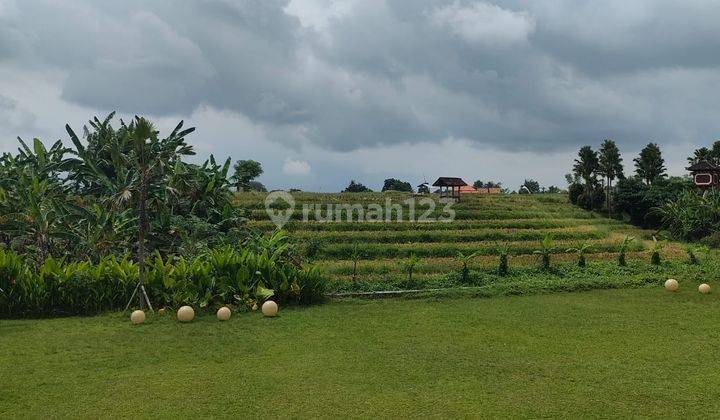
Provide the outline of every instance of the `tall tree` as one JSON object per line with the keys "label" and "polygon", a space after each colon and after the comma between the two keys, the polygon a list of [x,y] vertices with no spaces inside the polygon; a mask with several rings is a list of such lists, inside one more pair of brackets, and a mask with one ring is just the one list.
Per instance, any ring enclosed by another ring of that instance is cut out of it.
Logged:
{"label": "tall tree", "polygon": [[385,180],[383,185],[382,192],[389,191],[414,192],[413,191],[411,184],[394,178],[390,178]]}
{"label": "tall tree", "polygon": [[351,180],[351,181],[349,185],[343,192],[350,192],[354,193],[363,192],[372,192],[372,190],[365,186],[361,183],[354,181],[356,180]]}
{"label": "tall tree", "polygon": [[523,183],[520,187],[519,192],[524,189],[522,187],[526,188],[529,193],[534,194],[539,193],[541,190],[539,182],[533,179],[525,179]]}
{"label": "tall tree", "polygon": [[693,155],[687,158],[688,164],[693,165],[699,162],[704,161],[715,163],[715,160],[713,159],[711,150],[706,147],[702,147],[694,151]]}
{"label": "tall tree", "polygon": [[605,139],[602,144],[598,154],[598,174],[604,177],[606,185],[606,203],[609,216],[611,212],[610,193],[612,186],[612,182],[616,179],[623,179],[624,177],[622,162],[622,158],[615,142],[610,139]]}
{"label": "tall tree", "polygon": [[592,191],[596,181],[596,177],[599,165],[599,162],[597,154],[590,146],[583,146],[578,153],[578,158],[574,160],[573,173],[584,180],[584,194],[588,197],[592,197]]}
{"label": "tall tree", "polygon": [[655,143],[649,143],[640,153],[639,157],[634,159],[637,176],[644,180],[647,185],[651,184],[658,179],[666,177],[666,169],[659,146]]}
{"label": "tall tree", "polygon": [[690,165],[696,164],[701,161],[705,161],[709,162],[713,164],[720,164],[720,141],[715,141],[711,148],[705,147],[700,148],[695,150],[692,156],[688,157],[687,160]]}
{"label": "tall tree", "polygon": [[238,160],[234,166],[234,172],[232,179],[238,192],[243,190],[247,190],[251,181],[252,181],[263,173],[262,165],[258,162],[253,160]]}

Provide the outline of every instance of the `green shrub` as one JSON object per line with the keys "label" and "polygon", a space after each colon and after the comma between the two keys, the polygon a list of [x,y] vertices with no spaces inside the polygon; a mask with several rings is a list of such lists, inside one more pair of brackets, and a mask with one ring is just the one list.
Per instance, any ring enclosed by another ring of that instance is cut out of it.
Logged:
{"label": "green shrub", "polygon": [[[259,238],[241,249],[225,248],[214,250],[193,259],[181,257],[162,257],[158,252],[147,268],[146,289],[153,305],[173,307],[189,305],[201,310],[227,304],[242,306],[260,302],[271,296],[278,302],[306,304],[322,301],[326,282],[316,268],[304,266],[295,260],[288,239],[281,231],[267,238]],[[139,270],[136,264],[127,258],[118,259],[113,256],[101,258],[97,263],[83,262],[65,263],[50,257],[36,270],[14,253],[0,250],[0,317],[33,317],[79,315],[90,315],[105,311],[122,309],[129,300],[138,279]]]}
{"label": "green shrub", "polygon": [[700,243],[712,249],[715,249],[720,248],[720,232],[715,232],[703,237],[700,241]]}
{"label": "green shrub", "polygon": [[548,233],[540,243],[541,249],[533,251],[533,254],[538,255],[541,259],[541,266],[543,270],[550,270],[550,256],[555,250],[552,237]]}
{"label": "green shrub", "polygon": [[635,239],[635,237],[629,236],[625,236],[621,245],[619,249],[618,261],[618,265],[623,266],[623,267],[627,265],[626,258],[626,253],[629,248],[631,244]]}

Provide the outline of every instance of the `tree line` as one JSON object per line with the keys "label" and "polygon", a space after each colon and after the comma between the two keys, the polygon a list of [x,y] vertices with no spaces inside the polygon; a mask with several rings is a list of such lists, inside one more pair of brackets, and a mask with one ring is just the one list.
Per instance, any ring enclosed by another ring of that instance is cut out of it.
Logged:
{"label": "tree line", "polygon": [[[572,174],[566,175],[569,186],[569,200],[586,209],[605,212],[610,216],[623,217],[633,224],[647,228],[665,229],[675,238],[685,240],[701,240],[712,247],[720,245],[720,213],[720,194],[714,188],[700,195],[690,177],[669,176],[660,147],[655,143],[648,143],[633,160],[635,172],[629,176],[624,175],[621,153],[614,141],[606,139],[597,152],[590,146],[583,146],[574,161]],[[703,161],[720,165],[720,141],[716,141],[711,147],[697,148],[686,160],[690,165]]]}

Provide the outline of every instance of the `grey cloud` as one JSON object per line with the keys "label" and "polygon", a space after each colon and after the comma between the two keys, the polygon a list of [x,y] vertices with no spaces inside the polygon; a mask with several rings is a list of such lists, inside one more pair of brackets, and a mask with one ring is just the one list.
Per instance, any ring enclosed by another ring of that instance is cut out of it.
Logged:
{"label": "grey cloud", "polygon": [[[301,19],[286,12],[288,1],[164,1],[151,2],[77,2],[70,5],[52,2],[13,2],[12,12],[0,16],[0,59],[14,62],[18,66],[49,67],[67,74],[61,87],[64,100],[92,108],[159,116],[188,115],[203,105],[239,112],[264,129],[270,139],[295,147],[308,143],[330,150],[344,151],[381,145],[428,142],[454,137],[507,150],[558,150],[612,136],[631,148],[652,138],[661,141],[693,141],[717,137],[718,71],[720,56],[720,6],[713,2],[625,1],[594,2],[580,1],[539,2],[526,0],[492,2],[411,0],[368,0],[349,2],[345,12],[326,18],[321,25],[304,25]],[[319,14],[328,6],[322,4],[312,10]]]}

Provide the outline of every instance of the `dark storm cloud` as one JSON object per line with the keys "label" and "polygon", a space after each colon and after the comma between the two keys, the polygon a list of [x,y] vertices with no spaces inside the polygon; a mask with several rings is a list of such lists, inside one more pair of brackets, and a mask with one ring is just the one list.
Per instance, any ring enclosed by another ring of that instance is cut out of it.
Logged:
{"label": "dark storm cloud", "polygon": [[189,114],[202,105],[239,112],[264,128],[271,139],[293,145],[310,142],[327,149],[345,150],[404,142],[436,142],[450,136],[509,150],[555,150],[612,137],[632,147],[652,139],[665,142],[709,140],[717,136],[720,51],[720,5],[714,2],[624,1],[592,2],[373,0],[347,1],[333,14],[332,1],[299,0],[289,8],[286,1],[236,1],[76,2],[0,1],[0,63],[11,61],[20,68],[52,69],[66,73],[61,89],[64,100],[92,108],[160,116]]}

